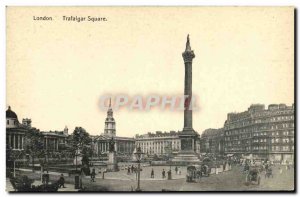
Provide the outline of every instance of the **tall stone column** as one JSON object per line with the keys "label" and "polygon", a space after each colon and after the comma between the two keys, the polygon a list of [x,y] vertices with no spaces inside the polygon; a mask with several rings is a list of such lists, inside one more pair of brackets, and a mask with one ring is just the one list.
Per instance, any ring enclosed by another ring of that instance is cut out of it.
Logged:
{"label": "tall stone column", "polygon": [[60,140],[56,139],[56,149],[58,152],[59,148],[59,141]]}
{"label": "tall stone column", "polygon": [[13,149],[16,149],[16,134],[14,134],[14,145]]}
{"label": "tall stone column", "polygon": [[10,134],[8,134],[8,138],[9,142],[7,143],[9,143],[9,147],[12,147],[12,135]]}
{"label": "tall stone column", "polygon": [[183,132],[188,131],[193,131],[192,116],[192,110],[189,109],[192,99],[192,62],[193,58],[195,58],[194,52],[191,49],[189,37],[189,34],[187,37],[186,48],[184,52],[182,54],[185,66],[185,73],[184,90],[184,94],[186,97],[184,105],[185,109],[184,110],[184,125]]}
{"label": "tall stone column", "polygon": [[15,136],[16,140],[15,139],[16,146],[15,144],[15,149],[18,149],[18,147],[19,143],[18,145],[19,141],[18,142],[19,138],[18,136],[20,135],[16,134]]}
{"label": "tall stone column", "polygon": [[118,144],[120,143],[116,142],[115,145],[115,151],[118,151]]}
{"label": "tall stone column", "polygon": [[21,148],[23,151],[24,147],[24,136],[23,134],[21,139],[22,141],[22,146]]}
{"label": "tall stone column", "polygon": [[22,149],[21,144],[22,143],[21,140],[22,136],[20,135],[19,134],[18,144],[19,142],[18,149],[22,150],[20,149]]}

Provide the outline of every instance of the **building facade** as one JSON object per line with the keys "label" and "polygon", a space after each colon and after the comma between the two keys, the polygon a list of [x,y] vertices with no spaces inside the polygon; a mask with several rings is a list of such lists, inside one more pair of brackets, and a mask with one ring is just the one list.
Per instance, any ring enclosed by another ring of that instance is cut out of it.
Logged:
{"label": "building facade", "polygon": [[68,131],[66,127],[63,131],[56,131],[42,132],[31,126],[31,119],[26,118],[22,120],[22,123],[19,122],[17,114],[13,111],[12,111],[10,106],[9,106],[6,112],[6,140],[7,148],[10,148],[11,150],[20,151],[24,151],[24,150],[26,146],[26,134],[32,130],[36,130],[41,133],[43,140],[43,148],[48,151],[51,152],[57,152],[61,150],[65,145],[66,143],[66,139],[68,136]]}
{"label": "building facade", "polygon": [[48,132],[42,132],[43,137],[44,141],[44,146],[47,151],[52,151],[57,152],[64,149],[66,147],[67,143],[67,141],[68,133],[65,133],[65,131],[50,131]]}
{"label": "building facade", "polygon": [[200,140],[200,152],[203,153],[212,153],[217,155],[221,155],[224,154],[224,132],[223,128],[219,128],[221,129],[206,129],[206,130],[202,132]]}
{"label": "building facade", "polygon": [[247,155],[259,159],[268,159],[272,161],[279,161],[283,162],[288,161],[294,161],[294,155],[294,105],[290,106],[286,106],[285,104],[270,104],[266,110],[264,105],[258,104],[250,106],[247,111],[239,113],[228,113],[224,126],[225,150],[225,154],[230,154]]}
{"label": "building facade", "polygon": [[[155,131],[157,132],[153,133],[150,132],[146,134],[140,135],[136,135],[135,139],[136,141],[136,147],[140,146],[143,153],[149,155],[167,155],[171,153],[178,153],[181,149],[181,140],[179,137],[180,132],[173,131],[167,132]],[[196,152],[200,153],[200,144],[199,140],[195,140],[197,141],[196,146]]]}
{"label": "building facade", "polygon": [[[117,137],[113,137],[113,138],[115,142],[115,150],[118,155],[131,155],[133,152],[135,148],[135,142],[134,138],[125,137],[121,137],[115,136]],[[99,156],[102,154],[107,154],[109,151],[109,143],[112,137],[104,135],[99,135],[101,136],[92,136],[92,144],[94,152],[94,156]]]}

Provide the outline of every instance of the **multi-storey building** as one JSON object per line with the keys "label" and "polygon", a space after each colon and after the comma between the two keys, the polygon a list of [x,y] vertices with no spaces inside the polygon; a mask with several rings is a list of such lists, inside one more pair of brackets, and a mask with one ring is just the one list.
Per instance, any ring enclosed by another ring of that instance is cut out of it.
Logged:
{"label": "multi-storey building", "polygon": [[11,148],[13,150],[24,150],[25,146],[24,144],[25,140],[25,135],[27,131],[31,126],[24,125],[19,123],[17,115],[14,111],[12,111],[10,106],[9,106],[6,112],[6,140],[7,148]]}
{"label": "multi-storey building", "polygon": [[[8,109],[6,112],[6,140],[7,148],[12,148],[10,149],[18,151],[22,151],[25,149],[26,145],[26,134],[31,130],[35,130],[40,131],[35,128],[31,127],[31,119],[23,119],[21,124],[18,120],[18,117],[16,113],[11,110],[11,107],[8,107]],[[59,131],[39,132],[42,134],[44,142],[43,148],[50,152],[58,152],[62,148],[64,147],[66,143],[66,139],[68,136],[68,131],[67,126],[63,131]]]}
{"label": "multi-storey building", "polygon": [[[153,154],[160,155],[166,155],[172,153],[176,153],[180,151],[181,149],[181,141],[179,137],[179,132],[174,131],[166,132],[157,131],[154,133],[150,132],[146,134],[140,135],[136,135],[135,139],[136,141],[136,146],[140,146],[143,153],[147,154],[148,155],[155,155]],[[197,139],[196,145],[196,149],[199,154],[200,148],[199,139],[198,141]]]}
{"label": "multi-storey building", "polygon": [[[123,137],[115,136],[113,139],[115,143],[115,148],[114,148],[118,155],[131,155],[133,152],[135,148],[135,142],[134,138],[127,137]],[[99,136],[91,136],[92,138],[92,143],[94,156],[98,156],[102,154],[108,153],[109,149],[109,144],[112,137],[111,136],[101,135]]]}
{"label": "multi-storey building", "polygon": [[48,151],[59,151],[64,149],[65,148],[66,148],[68,133],[68,129],[69,128],[65,127],[64,131],[53,131],[41,132],[43,136],[44,140],[45,149]]}
{"label": "multi-storey building", "polygon": [[260,104],[250,105],[247,111],[239,113],[229,113],[224,125],[225,139],[225,153],[227,153],[242,155],[250,155],[254,158],[267,159],[274,161],[292,161],[294,157],[294,105],[290,106],[283,104],[278,105],[274,104],[269,105],[267,110],[265,106]]}
{"label": "multi-storey building", "polygon": [[220,155],[224,154],[224,132],[223,128],[219,128],[221,129],[206,129],[206,130],[202,132],[200,140],[200,152],[203,153],[207,153],[222,154]]}

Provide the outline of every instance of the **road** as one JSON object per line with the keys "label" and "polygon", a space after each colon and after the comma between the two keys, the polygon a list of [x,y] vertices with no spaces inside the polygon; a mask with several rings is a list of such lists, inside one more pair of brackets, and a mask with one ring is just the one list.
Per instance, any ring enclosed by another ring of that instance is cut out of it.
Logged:
{"label": "road", "polygon": [[[294,173],[293,169],[289,170],[283,170],[282,174],[279,173],[279,167],[273,167],[274,178],[265,178],[264,171],[261,175],[261,181],[260,185],[251,184],[247,186],[245,183],[246,174],[244,174],[239,166],[234,166],[231,171],[221,173],[217,175],[215,174],[208,177],[203,177],[199,182],[195,183],[187,183],[185,177],[178,178],[174,180],[165,180],[161,179],[160,175],[154,180],[149,179],[149,169],[143,170],[145,173],[140,175],[147,175],[142,177],[141,183],[141,187],[143,191],[160,191],[164,190],[175,191],[254,191],[277,190],[293,190],[294,180]],[[128,180],[126,179],[121,180],[113,179],[104,180],[102,179],[97,179],[95,183],[86,182],[86,186],[88,190],[97,190],[97,185],[104,186],[107,190],[116,191],[130,191],[132,187],[133,189],[136,188],[137,183],[135,179]],[[160,171],[162,167],[155,167],[155,170]]]}
{"label": "road", "polygon": [[[193,183],[187,183],[185,177],[186,169],[181,167],[182,175],[174,175],[174,166],[172,169],[172,173],[173,180],[162,179],[161,174],[162,169],[169,170],[169,167],[157,166],[156,167],[144,167],[141,176],[141,180],[140,184],[143,191],[160,191],[164,190],[171,191],[255,191],[278,190],[293,190],[294,184],[294,169],[288,170],[284,168],[282,174],[279,173],[279,166],[273,167],[274,177],[272,178],[265,178],[264,173],[261,174],[261,181],[260,185],[251,184],[247,186],[245,183],[246,174],[244,174],[239,166],[233,166],[231,171],[221,173],[217,175],[215,174],[208,177],[203,177],[199,182]],[[105,179],[102,179],[102,175],[98,174],[95,182],[91,182],[89,177],[85,177],[83,180],[83,185],[87,191],[131,191],[136,189],[137,182],[134,174],[127,175],[127,171],[123,170],[122,171],[105,174]],[[66,177],[66,182],[71,191],[74,191],[74,177]],[[31,178],[38,179],[40,175],[30,172],[25,173]],[[155,179],[150,179],[150,173],[152,168],[155,170]],[[50,180],[57,180],[59,177],[50,175]]]}

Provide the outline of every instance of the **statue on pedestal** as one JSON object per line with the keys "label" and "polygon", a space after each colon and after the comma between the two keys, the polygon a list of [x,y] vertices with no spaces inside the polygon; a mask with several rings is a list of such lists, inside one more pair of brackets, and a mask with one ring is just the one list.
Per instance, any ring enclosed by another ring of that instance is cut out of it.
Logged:
{"label": "statue on pedestal", "polygon": [[109,152],[115,152],[115,143],[113,138],[113,136],[109,142]]}
{"label": "statue on pedestal", "polygon": [[113,136],[109,142],[109,150],[108,157],[107,170],[110,171],[118,171],[117,161],[115,149],[115,142]]}

